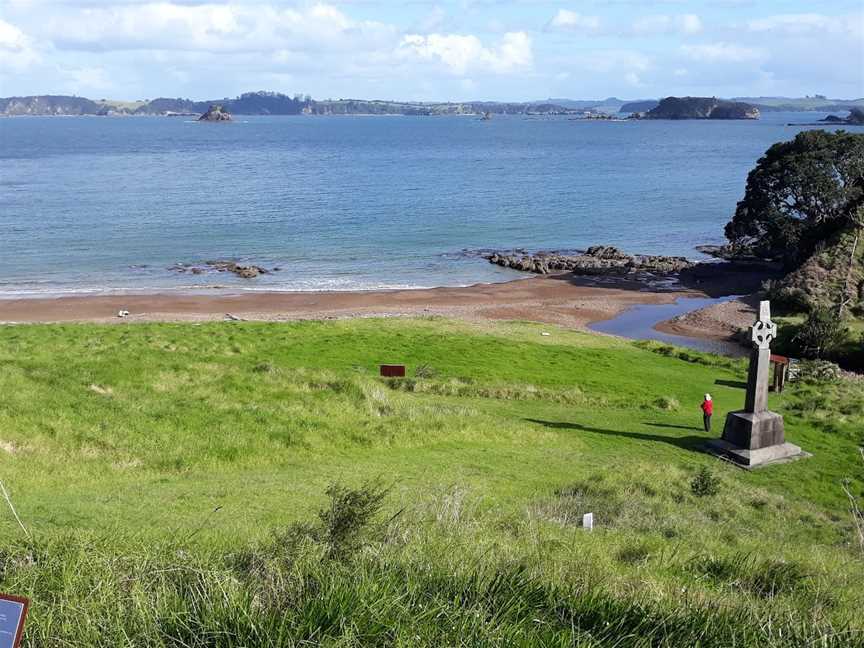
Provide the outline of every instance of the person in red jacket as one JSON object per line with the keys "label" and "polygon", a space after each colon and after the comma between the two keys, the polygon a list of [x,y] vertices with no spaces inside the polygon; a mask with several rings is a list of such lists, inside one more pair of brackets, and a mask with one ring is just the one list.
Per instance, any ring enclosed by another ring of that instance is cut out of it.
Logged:
{"label": "person in red jacket", "polygon": [[713,401],[711,395],[706,393],[703,401],[701,405],[701,408],[703,412],[703,424],[706,432],[711,432],[711,420],[713,413]]}

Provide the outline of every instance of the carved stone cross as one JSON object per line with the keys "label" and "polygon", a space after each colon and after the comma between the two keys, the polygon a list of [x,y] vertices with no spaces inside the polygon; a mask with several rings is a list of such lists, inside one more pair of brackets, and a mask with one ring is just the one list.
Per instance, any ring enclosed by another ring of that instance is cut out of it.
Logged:
{"label": "carved stone cross", "polygon": [[745,408],[745,412],[756,413],[767,411],[768,389],[770,366],[770,344],[777,336],[777,324],[771,321],[770,306],[770,301],[760,301],[759,318],[751,328],[751,338],[754,347],[751,353]]}
{"label": "carved stone cross", "polygon": [[785,441],[784,421],[782,415],[768,410],[767,406],[771,351],[770,344],[777,336],[777,325],[771,321],[770,302],[761,301],[759,311],[759,318],[751,328],[750,336],[753,344],[750,359],[746,397],[744,410],[729,412],[726,418],[722,438],[711,441],[707,444],[709,451],[749,469],[773,463],[783,462],[810,455],[794,444]]}
{"label": "carved stone cross", "polygon": [[777,324],[771,321],[770,306],[770,301],[761,301],[759,319],[751,328],[751,338],[754,345],[757,349],[770,348],[771,341],[776,338],[777,332]]}

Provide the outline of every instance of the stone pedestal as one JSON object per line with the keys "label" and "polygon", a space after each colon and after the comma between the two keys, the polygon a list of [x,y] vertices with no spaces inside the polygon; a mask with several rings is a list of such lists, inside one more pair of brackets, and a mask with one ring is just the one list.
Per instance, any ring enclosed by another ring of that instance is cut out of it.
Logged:
{"label": "stone pedestal", "polygon": [[740,411],[730,412],[727,416],[722,436],[722,440],[742,448],[753,450],[784,443],[785,441],[783,416],[767,410],[755,413],[742,410]]}
{"label": "stone pedestal", "polygon": [[793,444],[785,442],[783,418],[779,414],[769,411],[754,413],[744,410],[728,413],[722,438],[708,443],[708,449],[714,453],[728,459],[745,468],[754,468],[768,464],[786,462],[809,455]]}

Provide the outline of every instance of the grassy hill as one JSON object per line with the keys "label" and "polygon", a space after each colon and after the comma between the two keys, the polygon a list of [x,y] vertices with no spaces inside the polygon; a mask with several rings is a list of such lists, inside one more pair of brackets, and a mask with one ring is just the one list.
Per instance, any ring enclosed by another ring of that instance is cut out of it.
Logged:
{"label": "grassy hill", "polygon": [[[532,324],[387,319],[336,322],[0,326],[0,474],[29,538],[6,508],[0,524],[0,590],[30,596],[34,601],[25,639],[30,646],[293,646],[305,641],[327,645],[690,645],[863,645],[864,564],[841,485],[847,476],[855,493],[864,491],[864,466],[856,455],[864,427],[864,385],[802,385],[772,398],[772,407],[786,415],[787,437],[815,455],[810,459],[753,472],[740,471],[696,450],[705,439],[698,406],[704,391],[716,396],[716,437],[725,412],[742,406],[745,368],[741,362]],[[375,374],[380,362],[407,362],[413,376],[388,383]],[[690,483],[703,466],[717,479],[718,494],[697,496]],[[390,487],[376,513],[375,481]],[[594,532],[578,527],[584,512],[595,514]]]}

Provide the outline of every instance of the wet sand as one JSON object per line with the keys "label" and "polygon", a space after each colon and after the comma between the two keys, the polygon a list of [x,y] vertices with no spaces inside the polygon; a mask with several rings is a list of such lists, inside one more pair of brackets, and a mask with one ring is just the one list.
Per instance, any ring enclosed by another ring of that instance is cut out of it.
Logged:
{"label": "wet sand", "polygon": [[749,295],[733,300],[719,303],[683,314],[660,323],[654,327],[659,331],[669,334],[711,340],[730,339],[739,331],[752,325],[758,314],[758,305],[759,297],[755,295]]}
{"label": "wet sand", "polygon": [[[560,325],[572,328],[583,328],[589,323],[611,318],[634,304],[668,304],[683,295],[700,295],[699,290],[650,290],[632,282],[602,282],[582,280],[568,275],[552,275],[495,284],[480,284],[468,287],[354,292],[247,292],[232,294],[181,294],[177,293],[77,296],[0,300],[0,323],[65,322],[205,321],[232,319],[271,321],[386,316],[443,316],[469,319],[526,320]],[[128,318],[117,317],[120,310],[130,311]]]}

